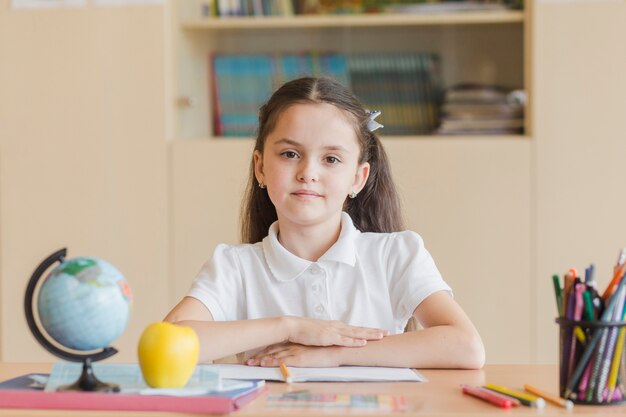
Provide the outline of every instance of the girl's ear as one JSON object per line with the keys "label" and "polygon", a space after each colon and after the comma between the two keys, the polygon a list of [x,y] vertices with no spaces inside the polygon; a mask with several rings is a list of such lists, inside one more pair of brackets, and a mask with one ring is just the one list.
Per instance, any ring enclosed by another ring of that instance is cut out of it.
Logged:
{"label": "girl's ear", "polygon": [[264,179],[263,168],[263,160],[261,152],[257,150],[255,150],[253,154],[254,168],[255,172],[255,176],[258,182],[262,183]]}
{"label": "girl's ear", "polygon": [[353,184],[352,191],[357,193],[361,191],[364,187],[366,183],[369,176],[370,168],[370,164],[367,162],[365,162],[357,167],[357,171],[355,175],[355,180]]}

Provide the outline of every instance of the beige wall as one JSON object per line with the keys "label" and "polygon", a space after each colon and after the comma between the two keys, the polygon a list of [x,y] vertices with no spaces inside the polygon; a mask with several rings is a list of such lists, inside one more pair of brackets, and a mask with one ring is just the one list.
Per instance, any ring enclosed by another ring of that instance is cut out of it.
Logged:
{"label": "beige wall", "polygon": [[60,10],[10,11],[9,0],[1,0],[0,8],[0,248],[2,359],[10,361],[36,361],[50,358],[35,342],[27,329],[22,310],[22,297],[28,278],[40,261],[56,249],[68,246],[69,256],[88,255],[101,257],[116,265],[127,277],[135,293],[134,311],[127,332],[115,345],[121,351],[116,360],[134,360],[138,332],[150,321],[160,319],[168,307],[168,247],[166,148],[164,137],[164,80],[163,7],[87,8]]}
{"label": "beige wall", "polygon": [[533,306],[536,334],[533,360],[539,362],[553,362],[557,360],[557,329],[553,319],[556,312],[550,277],[555,273],[564,274],[570,266],[583,272],[590,262],[595,262],[600,288],[605,289],[620,249],[626,245],[626,217],[623,212],[626,204],[624,160],[626,155],[626,56],[624,47],[626,14],[626,2],[580,2],[572,3],[541,3],[536,4],[534,73],[535,79],[535,137],[533,143],[533,227],[534,231],[533,272],[534,291]]}
{"label": "beige wall", "polygon": [[[39,261],[56,249],[67,245],[70,256],[95,255],[111,261],[127,275],[136,296],[132,322],[117,346],[121,351],[116,360],[132,361],[139,332],[150,321],[158,320],[183,293],[217,242],[235,242],[240,199],[251,145],[250,141],[166,141],[176,129],[172,109],[172,80],[178,76],[168,57],[173,55],[163,6],[17,12],[9,10],[9,0],[0,0],[0,358],[10,361],[50,360],[28,332],[22,313],[22,296],[28,278]],[[455,290],[455,296],[472,317],[485,339],[489,363],[555,362],[557,337],[550,274],[596,261],[600,284],[604,285],[619,248],[624,246],[622,209],[625,205],[621,167],[626,148],[622,127],[626,105],[626,58],[623,47],[626,6],[623,2],[569,3],[536,3],[532,23],[533,134],[530,140],[397,140],[385,140],[405,206],[409,226],[423,235],[443,274]]]}

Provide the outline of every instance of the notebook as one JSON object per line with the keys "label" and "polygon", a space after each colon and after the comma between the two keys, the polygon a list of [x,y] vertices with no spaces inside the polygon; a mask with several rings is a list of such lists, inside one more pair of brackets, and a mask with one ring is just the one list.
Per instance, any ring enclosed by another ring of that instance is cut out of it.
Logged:
{"label": "notebook", "polygon": [[[225,387],[220,390],[206,387],[201,391],[202,385],[192,385],[185,388],[189,390],[183,395],[184,389],[171,392],[158,392],[143,386],[131,388],[121,379],[107,381],[119,383],[122,389],[121,393],[67,392],[45,391],[44,388],[49,380],[61,385],[73,382],[76,378],[72,375],[74,365],[83,365],[65,363],[52,368],[57,374],[26,374],[0,383],[0,408],[88,410],[163,411],[174,411],[184,413],[214,414],[228,413],[238,409],[265,391],[265,380],[246,381],[244,385],[239,381],[226,382]],[[101,367],[108,368],[109,373],[134,371],[133,366],[120,368],[118,364],[95,364],[94,369],[99,378],[104,374]],[[100,375],[96,368],[100,368]]]}
{"label": "notebook", "polygon": [[[414,369],[406,368],[374,367],[348,366],[325,368],[305,368],[289,367],[293,382],[394,382],[403,381],[424,382],[428,380]],[[210,369],[214,369],[224,378],[232,379],[280,381],[284,380],[279,368],[250,366],[231,364],[205,365]]]}

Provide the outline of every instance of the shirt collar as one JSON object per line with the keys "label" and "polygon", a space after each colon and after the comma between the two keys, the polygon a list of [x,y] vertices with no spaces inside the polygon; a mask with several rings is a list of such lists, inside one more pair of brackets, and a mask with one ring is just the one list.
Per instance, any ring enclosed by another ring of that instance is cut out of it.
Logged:
{"label": "shirt collar", "polygon": [[[275,278],[280,281],[289,281],[295,279],[308,269],[313,262],[301,258],[293,254],[283,247],[278,238],[278,222],[276,221],[271,225],[267,236],[263,239],[262,243],[263,251],[269,267]],[[354,266],[356,262],[356,256],[355,239],[360,232],[356,229],[350,217],[347,213],[343,212],[341,219],[341,231],[338,239],[329,250],[321,256],[318,262],[333,262],[344,263],[350,266]]]}

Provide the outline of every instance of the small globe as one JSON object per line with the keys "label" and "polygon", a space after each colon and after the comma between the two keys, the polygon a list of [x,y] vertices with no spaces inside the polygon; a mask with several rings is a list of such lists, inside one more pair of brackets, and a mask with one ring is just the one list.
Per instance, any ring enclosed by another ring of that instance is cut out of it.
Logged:
{"label": "small globe", "polygon": [[[86,391],[119,392],[119,384],[100,381],[93,372],[92,362],[109,358],[118,351],[109,345],[121,335],[127,325],[132,304],[132,293],[126,279],[117,269],[107,262],[98,258],[84,257],[66,259],[67,249],[63,248],[51,254],[38,265],[28,282],[24,299],[24,311],[29,328],[35,338],[46,350],[60,358],[71,361],[83,363],[83,370],[77,381],[72,384],[61,386],[56,390],[65,391]],[[57,263],[55,267],[44,277],[44,273]]]}
{"label": "small globe", "polygon": [[64,347],[81,351],[87,351],[107,347],[122,334],[128,322],[131,308],[132,294],[126,279],[116,268],[104,260],[88,257],[76,257],[62,262],[48,274],[40,288],[37,303],[37,310],[41,325],[51,338]]}

